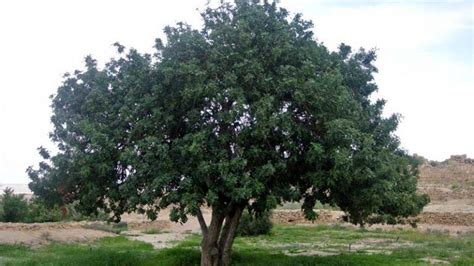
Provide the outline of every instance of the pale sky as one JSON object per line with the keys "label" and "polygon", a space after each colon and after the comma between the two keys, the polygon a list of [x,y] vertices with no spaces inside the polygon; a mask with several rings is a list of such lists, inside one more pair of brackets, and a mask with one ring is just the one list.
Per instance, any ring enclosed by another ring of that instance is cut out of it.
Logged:
{"label": "pale sky", "polygon": [[[375,79],[380,88],[376,96],[388,100],[385,115],[396,112],[404,116],[397,132],[405,149],[434,160],[444,160],[452,154],[465,154],[474,158],[474,58],[473,54],[474,24],[473,1],[334,1],[282,0],[280,4],[293,14],[299,12],[307,19],[311,19],[315,25],[315,36],[333,51],[342,41],[355,49],[359,47],[379,49],[377,64],[379,71]],[[200,27],[199,10],[205,6],[206,0],[149,1],[145,0],[126,1],[108,0],[95,1],[35,0],[0,1],[0,183],[29,183],[25,168],[40,161],[36,148],[40,146],[54,147],[47,137],[52,128],[50,122],[51,111],[49,95],[54,94],[60,84],[62,75],[82,67],[84,56],[90,54],[102,64],[114,55],[113,43],[117,41],[128,47],[133,47],[142,52],[152,52],[155,37],[163,37],[162,29],[166,26],[181,21]]]}

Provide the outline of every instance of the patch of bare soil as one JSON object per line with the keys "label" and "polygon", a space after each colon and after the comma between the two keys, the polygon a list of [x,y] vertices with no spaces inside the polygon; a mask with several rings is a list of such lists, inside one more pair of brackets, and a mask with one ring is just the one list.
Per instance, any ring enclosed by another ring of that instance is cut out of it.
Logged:
{"label": "patch of bare soil", "polygon": [[41,245],[48,244],[52,242],[71,243],[77,242],[82,243],[91,242],[99,238],[113,235],[112,233],[82,228],[88,222],[68,222],[66,223],[34,223],[30,224],[22,223],[0,223],[0,244],[19,244],[34,247]]}
{"label": "patch of bare soil", "polygon": [[474,198],[470,199],[447,199],[446,201],[442,202],[433,202],[426,206],[423,211],[425,212],[446,213],[474,213]]}
{"label": "patch of bare soil", "polygon": [[172,232],[170,233],[148,234],[141,234],[133,236],[129,236],[129,239],[142,241],[148,243],[152,244],[154,248],[159,249],[163,248],[172,247],[176,242],[177,241],[182,240],[184,239],[186,235],[182,233]]}
{"label": "patch of bare soil", "polygon": [[[131,214],[123,217],[123,220],[127,222],[132,230],[127,233],[129,239],[143,241],[152,244],[156,249],[171,247],[176,243],[176,241],[184,239],[190,233],[200,233],[200,227],[199,223],[195,217],[188,217],[188,221],[184,224],[171,222],[169,220],[169,208],[160,212],[156,221],[151,222],[141,215]],[[209,222],[211,217],[211,212],[207,209],[202,210],[205,221]],[[162,230],[162,233],[152,234],[145,234],[145,230],[155,229]]]}
{"label": "patch of bare soil", "polygon": [[429,257],[425,257],[427,258],[423,258],[419,260],[426,262],[430,264],[451,264],[448,261],[437,259]]}
{"label": "patch of bare soil", "polygon": [[300,251],[291,251],[293,252],[287,251],[283,252],[285,255],[290,256],[332,256],[340,254],[338,253],[325,251],[313,250],[304,250]]}
{"label": "patch of bare soil", "polygon": [[263,242],[259,244],[272,248],[283,250],[286,255],[293,256],[330,256],[353,252],[363,252],[371,254],[390,254],[393,250],[403,248],[412,247],[416,245],[408,241],[402,241],[391,239],[368,238],[355,241],[357,242],[342,244],[344,243],[331,243],[329,246],[327,242],[300,243],[272,244]]}

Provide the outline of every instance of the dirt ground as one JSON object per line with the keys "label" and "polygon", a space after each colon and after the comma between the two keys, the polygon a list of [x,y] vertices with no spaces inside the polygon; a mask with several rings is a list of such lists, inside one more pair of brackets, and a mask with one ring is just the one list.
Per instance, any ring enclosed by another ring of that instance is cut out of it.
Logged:
{"label": "dirt ground", "polygon": [[[132,225],[130,230],[126,233],[130,239],[142,241],[153,244],[151,245],[158,249],[172,246],[177,240],[182,240],[189,234],[196,233],[200,233],[200,226],[198,220],[194,217],[189,217],[188,221],[184,224],[171,222],[169,220],[169,210],[163,210],[158,216],[157,220],[151,223],[144,217],[131,214],[123,217],[123,220]],[[204,219],[209,222],[211,218],[211,214],[210,210],[204,209],[203,212]],[[149,234],[143,233],[148,229],[159,229],[163,231],[158,234]]]}
{"label": "dirt ground", "polygon": [[114,234],[102,231],[82,228],[77,228],[63,229],[57,228],[59,229],[40,229],[31,231],[25,230],[0,230],[0,243],[5,244],[14,245],[18,244],[32,247],[36,247],[54,242],[69,243],[90,243],[99,238],[115,235]]}
{"label": "dirt ground", "polygon": [[[445,232],[453,235],[460,234],[470,231],[474,231],[474,161],[458,156],[444,162],[435,164],[425,163],[420,169],[419,191],[430,195],[431,201],[418,218],[420,219],[417,229],[423,231]],[[89,243],[99,238],[116,235],[109,232],[84,228],[89,222],[67,222],[61,223],[25,224],[19,223],[0,223],[0,244],[20,244],[35,247],[54,242],[69,243]],[[156,248],[170,247],[177,240],[185,238],[187,234],[200,232],[200,227],[196,218],[190,216],[187,223],[183,224],[169,222],[169,210],[163,210],[156,221],[149,221],[145,216],[134,214],[123,215],[122,220],[128,223],[128,231],[123,233],[131,239],[139,240],[151,243]],[[275,210],[272,218],[275,223],[296,224],[309,224],[313,223],[305,220],[301,211],[297,210]],[[321,224],[341,223],[342,212],[322,210],[318,218],[314,223]],[[385,230],[392,230],[398,228],[409,228],[409,225],[398,225],[394,226],[382,225],[375,225],[369,228],[381,228]],[[203,214],[206,221],[210,221],[210,210],[204,210]],[[160,230],[160,234],[146,234],[145,231],[151,229]]]}

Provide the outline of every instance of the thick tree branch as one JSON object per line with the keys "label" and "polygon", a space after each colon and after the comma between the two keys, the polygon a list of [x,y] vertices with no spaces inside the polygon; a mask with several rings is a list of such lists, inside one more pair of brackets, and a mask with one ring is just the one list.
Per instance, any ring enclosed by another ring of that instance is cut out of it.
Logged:
{"label": "thick tree branch", "polygon": [[220,265],[229,265],[230,263],[231,250],[233,242],[235,238],[235,234],[242,214],[244,209],[244,206],[237,206],[232,209],[226,217],[225,223],[219,239],[219,255],[221,260]]}
{"label": "thick tree branch", "polygon": [[218,241],[223,221],[225,217],[220,211],[213,208],[212,213],[212,217],[208,229],[208,233],[203,236],[203,240],[201,244],[202,253],[201,260],[201,265],[206,266],[216,266],[219,261],[219,252]]}
{"label": "thick tree branch", "polygon": [[202,212],[200,208],[198,208],[197,215],[198,220],[202,231],[203,235],[207,235],[208,231],[208,230],[205,219],[204,218]]}
{"label": "thick tree branch", "polygon": [[221,247],[228,235],[232,222],[234,216],[236,212],[236,207],[230,209],[229,213],[226,216],[219,240],[219,247]]}

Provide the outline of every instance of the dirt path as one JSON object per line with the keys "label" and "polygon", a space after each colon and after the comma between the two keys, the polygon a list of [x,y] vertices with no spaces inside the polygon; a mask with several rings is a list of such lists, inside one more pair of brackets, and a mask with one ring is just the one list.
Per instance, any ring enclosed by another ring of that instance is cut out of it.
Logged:
{"label": "dirt path", "polygon": [[[151,244],[157,249],[169,247],[173,246],[176,242],[185,238],[190,234],[201,232],[198,220],[194,217],[189,217],[188,221],[184,224],[169,222],[169,210],[164,210],[159,215],[156,221],[150,224],[142,223],[126,233],[129,239],[143,241]],[[137,217],[133,215],[124,216],[124,220],[132,223],[137,222],[144,217]],[[211,216],[210,210],[203,210],[204,219],[209,223]],[[148,229],[159,229],[163,231],[158,234],[148,234],[144,233]],[[161,224],[161,226],[153,226],[153,223]]]}

